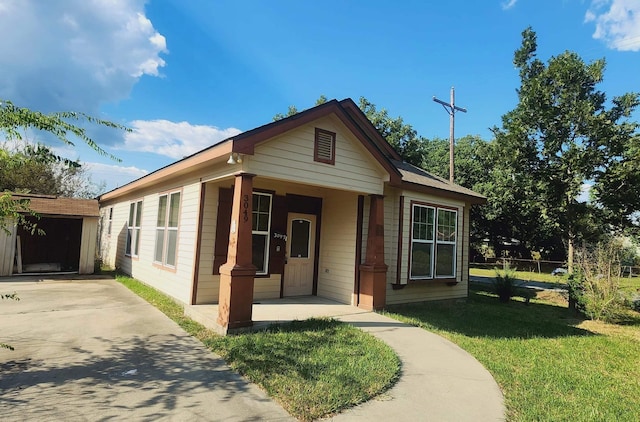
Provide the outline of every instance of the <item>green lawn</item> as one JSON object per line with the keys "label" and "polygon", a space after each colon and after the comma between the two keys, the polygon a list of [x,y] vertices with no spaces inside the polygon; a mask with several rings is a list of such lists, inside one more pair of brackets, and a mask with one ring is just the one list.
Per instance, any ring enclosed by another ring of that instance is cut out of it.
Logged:
{"label": "green lawn", "polygon": [[258,385],[281,404],[291,415],[301,420],[311,420],[330,415],[374,397],[394,384],[400,373],[400,360],[393,350],[380,340],[349,325],[330,319],[312,319],[274,327],[266,331],[225,337],[220,336],[183,315],[183,307],[164,294],[129,277],[117,276],[118,281],[156,307],[177,323],[191,335],[201,340],[209,349],[223,357],[230,366]]}
{"label": "green lawn", "polygon": [[[541,273],[525,271],[516,271],[516,278],[526,281],[534,281],[551,283],[566,284],[566,278],[562,276],[554,276],[550,274]],[[493,269],[470,268],[468,273],[472,276],[489,277],[495,277],[495,270]]]}
{"label": "green lawn", "polygon": [[[516,276],[519,280],[526,281],[531,281],[551,283],[561,285],[566,285],[567,281],[567,276],[554,276],[550,274],[524,271],[516,271]],[[640,276],[635,276],[631,277],[625,276],[619,278],[619,284],[622,290],[628,294],[632,294],[638,292],[640,289]],[[495,270],[493,269],[470,268],[468,273],[472,276],[487,277],[495,278]]]}
{"label": "green lawn", "polygon": [[[512,421],[552,420],[591,421],[637,421],[640,411],[640,315],[635,314],[635,319],[627,325],[614,325],[578,319],[566,309],[566,305],[559,305],[560,299],[554,296],[555,302],[535,298],[528,307],[521,300],[502,305],[492,293],[473,289],[466,303],[433,303],[397,306],[389,309],[390,316],[432,331],[449,339],[476,357],[493,375],[504,393],[508,410],[508,419]],[[550,293],[541,293],[550,298]]]}
{"label": "green lawn", "polygon": [[235,369],[259,385],[272,397],[279,401],[289,413],[303,420],[313,420],[339,411],[365,401],[390,387],[399,376],[400,360],[386,344],[354,327],[332,319],[311,319],[303,321],[298,321],[263,332],[238,336],[216,337],[204,342],[219,354]]}

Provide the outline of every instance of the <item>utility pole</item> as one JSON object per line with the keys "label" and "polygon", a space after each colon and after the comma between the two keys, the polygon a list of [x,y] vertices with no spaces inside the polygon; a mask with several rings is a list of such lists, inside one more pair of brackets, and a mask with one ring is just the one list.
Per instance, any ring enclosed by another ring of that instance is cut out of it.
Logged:
{"label": "utility pole", "polygon": [[468,111],[464,108],[462,108],[455,105],[455,91],[452,86],[450,96],[450,103],[447,103],[439,99],[434,96],[432,100],[442,105],[445,110],[450,116],[450,174],[449,179],[452,184],[454,181],[454,137],[455,115],[455,111],[460,111],[465,113]]}

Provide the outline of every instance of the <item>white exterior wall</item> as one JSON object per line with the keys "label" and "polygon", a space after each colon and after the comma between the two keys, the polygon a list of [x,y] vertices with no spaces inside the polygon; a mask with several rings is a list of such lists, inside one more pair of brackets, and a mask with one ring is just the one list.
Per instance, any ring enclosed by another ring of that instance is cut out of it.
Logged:
{"label": "white exterior wall", "polygon": [[[357,211],[357,194],[314,187],[256,177],[254,181],[254,189],[264,189],[272,191],[277,195],[294,194],[322,198],[323,202],[321,227],[318,284],[318,295],[346,303],[352,303],[355,262],[355,242]],[[206,183],[199,267],[197,304],[217,303],[219,298],[219,275],[213,275],[213,263],[216,229],[219,187],[228,187],[232,185],[231,179],[220,183]],[[256,277],[254,283],[254,300],[280,298],[281,274],[272,273],[269,277]]]}
{"label": "white exterior wall", "polygon": [[[282,180],[290,180],[315,186],[367,193],[382,193],[386,173],[365,148],[337,118],[326,117],[255,146],[254,156],[245,156],[244,169],[259,176],[270,177]],[[316,127],[336,133],[335,165],[314,162],[314,140]]]}
{"label": "white exterior wall", "polygon": [[201,238],[200,255],[196,304],[217,303],[219,298],[219,287],[220,275],[213,275],[214,246],[215,244],[218,204],[219,184],[213,183],[207,183],[205,186],[205,191],[201,233]]}
{"label": "white exterior wall", "polygon": [[[468,289],[468,255],[469,211],[463,202],[410,191],[401,191],[404,198],[402,230],[403,237],[402,244],[400,282],[407,285],[399,290],[393,290],[388,284],[386,303],[390,304],[460,298],[466,297]],[[411,201],[416,201],[431,204],[438,206],[452,207],[457,209],[456,277],[458,284],[451,286],[435,278],[430,280],[408,281],[409,275],[409,259],[411,247]],[[387,276],[388,283],[396,283],[396,262],[385,256],[387,262],[390,267]],[[390,244],[384,239],[389,248],[396,249],[397,241],[397,223],[394,229],[396,233],[394,243]],[[399,197],[396,197],[393,207],[399,215]],[[389,240],[394,239],[388,229],[385,234],[389,233]],[[398,216],[394,221],[398,221]]]}
{"label": "white exterior wall", "polygon": [[[4,228],[0,228],[0,276],[10,276],[13,274],[13,270],[15,255],[16,235],[17,229],[13,220],[8,218],[3,221]],[[5,228],[9,231],[9,233],[5,232]]]}
{"label": "white exterior wall", "polygon": [[[184,303],[189,303],[194,270],[201,183],[199,179],[192,178],[159,186],[151,192],[128,196],[124,201],[102,203],[103,226],[102,241],[100,249],[101,257],[106,264],[114,266],[135,278],[162,291]],[[154,262],[156,224],[158,208],[158,199],[161,194],[176,192],[181,191],[176,264],[175,268],[164,267]],[[128,218],[130,203],[142,200],[142,216],[138,258],[125,256]],[[106,234],[106,228],[109,205],[114,207],[111,236]]]}
{"label": "white exterior wall", "polygon": [[96,249],[96,238],[98,230],[98,218],[92,217],[84,217],[82,221],[82,227],[80,251],[79,274],[93,274],[95,265]]}
{"label": "white exterior wall", "polygon": [[354,291],[357,223],[357,201],[358,195],[353,193],[334,191],[323,200],[318,283],[317,296],[325,297],[343,303],[354,304]]}

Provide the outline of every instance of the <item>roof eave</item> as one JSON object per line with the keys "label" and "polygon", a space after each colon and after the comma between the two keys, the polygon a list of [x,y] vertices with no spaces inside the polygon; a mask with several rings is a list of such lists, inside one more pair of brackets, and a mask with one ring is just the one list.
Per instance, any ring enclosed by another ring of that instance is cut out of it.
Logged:
{"label": "roof eave", "polygon": [[463,193],[445,189],[429,186],[407,181],[401,181],[400,187],[404,189],[409,190],[436,195],[453,199],[461,200],[467,203],[474,204],[484,204],[487,202],[487,198],[481,195],[471,195]]}

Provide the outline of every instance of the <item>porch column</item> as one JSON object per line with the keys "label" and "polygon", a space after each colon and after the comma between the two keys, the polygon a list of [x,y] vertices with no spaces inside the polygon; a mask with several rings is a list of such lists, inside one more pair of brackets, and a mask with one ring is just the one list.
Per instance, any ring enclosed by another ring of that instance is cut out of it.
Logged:
{"label": "porch column", "polygon": [[364,309],[371,310],[379,310],[384,308],[386,300],[386,282],[387,266],[384,261],[384,204],[382,195],[370,195],[370,207],[367,244],[365,263],[360,266],[360,284],[359,301],[358,306]]}
{"label": "porch column", "polygon": [[219,313],[217,321],[225,333],[231,330],[252,325],[252,308],[254,284],[254,277],[257,269],[252,263],[252,178],[256,175],[244,173],[235,174],[235,179],[227,259],[226,263],[220,266]]}

